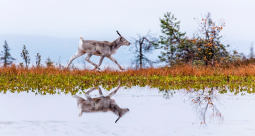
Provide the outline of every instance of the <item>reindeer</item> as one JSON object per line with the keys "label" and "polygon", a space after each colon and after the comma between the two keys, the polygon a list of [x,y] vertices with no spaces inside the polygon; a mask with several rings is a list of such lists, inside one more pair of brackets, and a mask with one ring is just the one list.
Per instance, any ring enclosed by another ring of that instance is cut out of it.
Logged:
{"label": "reindeer", "polygon": [[[130,41],[129,43],[124,37],[122,37],[118,31],[116,31],[117,33],[120,37],[115,40],[111,42],[105,41],[86,40],[84,40],[82,36],[80,36],[80,40],[78,48],[78,50],[71,58],[68,63],[67,68],[68,68],[72,61],[77,58],[81,56],[86,53],[87,53],[87,55],[85,59],[86,61],[95,66],[96,67],[92,70],[98,69],[100,70],[99,66],[100,66],[102,62],[105,57],[109,58],[110,60],[116,63],[121,70],[125,70],[119,64],[111,55],[115,54],[119,47],[123,45],[130,45]],[[91,61],[90,62],[90,58],[93,54],[94,55],[100,56],[100,60],[98,65],[97,65]]]}
{"label": "reindeer", "polygon": [[111,99],[111,98],[118,90],[121,86],[119,84],[118,88],[107,96],[106,97],[104,96],[103,95],[100,87],[98,87],[99,92],[100,96],[100,97],[95,98],[91,98],[89,95],[89,93],[90,93],[96,89],[97,88],[93,88],[84,94],[87,100],[86,100],[76,95],[73,95],[73,97],[77,99],[77,106],[80,111],[79,114],[79,116],[81,116],[83,112],[100,112],[100,111],[104,112],[111,111],[118,116],[118,119],[114,122],[116,123],[120,118],[121,117],[129,111],[129,109],[127,108],[123,109],[119,107],[116,103],[114,99]]}

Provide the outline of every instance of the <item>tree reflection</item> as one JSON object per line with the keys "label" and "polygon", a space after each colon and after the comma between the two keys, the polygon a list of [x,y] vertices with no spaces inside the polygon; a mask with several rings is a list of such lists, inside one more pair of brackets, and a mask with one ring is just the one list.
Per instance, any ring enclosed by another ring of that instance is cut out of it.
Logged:
{"label": "tree reflection", "polygon": [[[184,98],[183,102],[188,101],[197,114],[198,118],[198,122],[202,125],[206,125],[206,123],[208,120],[208,119],[212,120],[216,120],[218,123],[222,123],[224,119],[220,111],[217,107],[217,105],[223,105],[220,103],[220,99],[218,97],[218,89],[215,87],[211,88],[206,88],[202,90],[195,90],[191,88],[181,90],[177,91],[171,90],[166,90],[160,89],[160,93],[163,93],[163,98],[168,99],[170,99],[176,92],[181,94],[182,97],[183,93],[185,97]],[[187,97],[188,95],[188,99]]]}
{"label": "tree reflection", "polygon": [[195,110],[198,116],[199,121],[201,125],[206,125],[206,121],[208,116],[209,116],[209,118],[214,120],[215,118],[218,123],[222,123],[224,119],[224,118],[219,110],[216,105],[222,105],[220,102],[219,98],[217,96],[217,92],[218,94],[217,88],[205,88],[204,90],[194,91],[194,89],[188,89],[187,88],[186,93],[190,94],[189,101],[190,99],[191,104]]}
{"label": "tree reflection", "polygon": [[160,92],[161,93],[163,93],[163,98],[166,99],[170,99],[172,96],[173,98],[173,96],[176,92],[173,90],[165,90],[161,89]]}

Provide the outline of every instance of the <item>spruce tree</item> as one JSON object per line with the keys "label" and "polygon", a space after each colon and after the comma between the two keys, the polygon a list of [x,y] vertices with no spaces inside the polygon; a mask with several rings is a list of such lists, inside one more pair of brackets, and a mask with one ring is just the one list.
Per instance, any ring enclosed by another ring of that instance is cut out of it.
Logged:
{"label": "spruce tree", "polygon": [[4,68],[5,67],[12,64],[13,62],[13,60],[16,60],[11,56],[10,51],[10,49],[5,39],[5,44],[3,45],[4,49],[5,50],[0,52],[3,53],[1,55],[2,57],[0,59],[3,63]]}

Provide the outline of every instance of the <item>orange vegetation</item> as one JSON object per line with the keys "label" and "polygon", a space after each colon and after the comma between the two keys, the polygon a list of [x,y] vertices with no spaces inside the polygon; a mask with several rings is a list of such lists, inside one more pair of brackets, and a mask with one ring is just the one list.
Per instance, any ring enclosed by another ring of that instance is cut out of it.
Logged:
{"label": "orange vegetation", "polygon": [[171,75],[174,76],[214,76],[221,75],[225,76],[229,75],[244,76],[255,76],[255,65],[253,64],[244,65],[240,66],[211,67],[201,66],[194,66],[186,64],[187,65],[181,65],[170,67],[153,68],[141,69],[136,70],[134,69],[129,68],[124,71],[115,70],[111,68],[107,68],[101,71],[92,71],[88,69],[74,69],[70,70],[66,69],[61,69],[55,66],[47,67],[42,67],[38,68],[34,67],[28,68],[29,69],[18,67],[20,66],[13,65],[5,68],[3,67],[0,68],[0,74],[11,74],[18,75],[31,73],[29,74],[37,74],[41,75],[42,74],[55,75],[59,74],[66,75],[84,75],[88,74],[101,75],[109,74],[107,75],[134,76],[146,76],[144,77],[156,75],[167,76]]}

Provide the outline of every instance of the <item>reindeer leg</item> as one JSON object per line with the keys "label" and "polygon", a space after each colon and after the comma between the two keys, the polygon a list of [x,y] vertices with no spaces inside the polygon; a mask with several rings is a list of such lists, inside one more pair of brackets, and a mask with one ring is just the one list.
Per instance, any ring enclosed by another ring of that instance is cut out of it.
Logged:
{"label": "reindeer leg", "polygon": [[71,57],[71,58],[68,63],[67,68],[68,68],[70,64],[71,64],[73,60],[83,55],[84,53],[85,55],[85,53],[78,51]]}
{"label": "reindeer leg", "polygon": [[100,87],[98,87],[99,91],[99,94],[101,98],[105,98],[104,97],[103,95]]}
{"label": "reindeer leg", "polygon": [[[100,66],[101,65],[103,60],[105,56],[101,56],[98,66]],[[100,69],[99,67],[98,69]]]}
{"label": "reindeer leg", "polygon": [[109,59],[118,65],[118,67],[122,70],[124,70],[124,68],[122,68],[119,64],[112,56],[108,56]]}
{"label": "reindeer leg", "polygon": [[89,93],[90,93],[96,89],[95,87],[85,93],[85,96],[88,101],[91,101],[92,100],[90,96],[89,97]]}
{"label": "reindeer leg", "polygon": [[98,69],[96,68],[100,67],[91,61],[90,60],[90,56],[91,58],[92,54],[87,54],[87,55],[85,59],[86,61],[95,66],[96,67],[92,70]]}
{"label": "reindeer leg", "polygon": [[110,97],[112,97],[115,93],[116,95],[116,93],[119,89],[121,86],[120,84],[117,89],[108,95]]}

